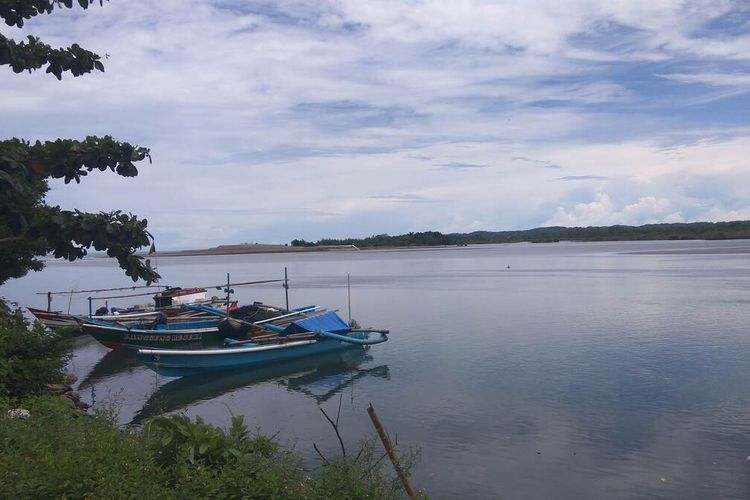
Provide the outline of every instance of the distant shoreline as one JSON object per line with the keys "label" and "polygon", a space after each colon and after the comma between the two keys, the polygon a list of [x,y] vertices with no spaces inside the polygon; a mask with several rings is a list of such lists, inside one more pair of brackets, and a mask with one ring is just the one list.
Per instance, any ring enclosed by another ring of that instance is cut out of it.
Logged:
{"label": "distant shoreline", "polygon": [[175,251],[160,251],[150,254],[151,256],[162,257],[199,256],[214,255],[256,254],[259,253],[285,253],[308,252],[343,251],[355,251],[360,249],[354,245],[334,245],[307,247],[267,244],[242,244],[240,245],[222,245],[215,247],[204,249],[185,250]]}
{"label": "distant shoreline", "polygon": [[341,251],[415,249],[461,247],[472,245],[522,243],[554,243],[562,241],[578,242],[615,241],[644,241],[719,240],[750,239],[750,221],[729,221],[723,222],[663,223],[638,226],[615,225],[609,226],[569,227],[555,226],[513,231],[476,231],[469,233],[453,233],[445,234],[435,231],[420,232],[397,235],[380,234],[364,238],[324,239],[313,242],[295,239],[289,244],[243,244],[225,245],[204,249],[158,252],[151,254],[158,257],[275,253]]}
{"label": "distant shoreline", "polygon": [[[552,242],[527,242],[491,243],[475,243],[468,245],[420,245],[367,247],[361,248],[351,245],[307,246],[308,247],[265,244],[227,245],[204,249],[158,252],[148,255],[148,257],[172,257],[226,255],[290,253],[331,252],[370,251],[374,250],[387,251],[432,250],[448,249],[452,248],[481,247],[487,245],[501,245],[525,243],[530,244],[569,243],[601,243],[662,241],[660,242],[696,241],[715,242],[728,240],[697,239],[691,240],[675,240],[663,239],[641,240],[607,240],[603,241],[567,240]],[[622,252],[626,254],[635,255],[720,253],[725,254],[745,254],[750,253],[750,239],[740,239],[736,241],[745,241],[749,244],[720,249],[707,248],[670,249],[656,250],[643,250]]]}

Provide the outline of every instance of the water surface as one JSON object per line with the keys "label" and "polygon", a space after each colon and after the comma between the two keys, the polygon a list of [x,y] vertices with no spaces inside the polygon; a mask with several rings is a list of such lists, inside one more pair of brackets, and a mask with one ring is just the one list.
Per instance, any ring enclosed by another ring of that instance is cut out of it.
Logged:
{"label": "water surface", "polygon": [[[339,443],[317,408],[335,411],[342,397],[341,431],[350,448],[372,428],[365,410],[372,401],[386,425],[402,444],[422,447],[422,461],[414,471],[414,482],[436,498],[747,498],[750,494],[750,340],[747,325],[750,300],[750,241],[706,241],[488,245],[443,249],[159,258],[157,264],[166,284],[189,286],[221,283],[228,271],[236,281],[282,277],[285,265],[291,277],[290,305],[320,304],[348,316],[346,274],[352,274],[352,314],[360,324],[391,329],[391,341],[370,350],[213,377],[178,379],[159,377],[130,358],[113,353],[89,339],[80,338],[70,369],[78,375],[81,395],[100,404],[116,401],[123,424],[165,411],[180,411],[225,426],[231,414],[244,414],[248,423],[294,447],[314,464],[313,441],[326,453],[335,454]],[[131,284],[109,260],[92,258],[75,264],[51,262],[45,271],[6,284],[0,291],[6,298],[43,308],[46,298],[33,292]],[[284,305],[283,289],[277,284],[236,288],[239,301],[259,300]],[[72,296],[71,311],[86,311],[85,296]],[[57,297],[53,306],[67,310],[69,297]],[[131,299],[109,300],[109,305],[133,303]]]}

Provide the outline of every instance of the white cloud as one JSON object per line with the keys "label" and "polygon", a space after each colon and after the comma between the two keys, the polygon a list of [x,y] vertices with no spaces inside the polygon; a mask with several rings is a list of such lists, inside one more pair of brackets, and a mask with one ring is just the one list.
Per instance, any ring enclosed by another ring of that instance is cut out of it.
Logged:
{"label": "white cloud", "polygon": [[630,204],[618,209],[607,194],[597,193],[595,200],[589,203],[579,203],[569,210],[559,206],[554,215],[543,225],[556,226],[604,226],[617,224],[628,225],[638,225],[663,222],[684,222],[680,212],[673,212],[670,201],[663,198],[645,197],[641,198],[635,203]]}
{"label": "white cloud", "polygon": [[750,85],[750,73],[696,73],[692,74],[688,73],[676,73],[672,74],[664,74],[655,76],[683,83],[690,83],[721,87],[726,86],[730,87],[741,86],[746,86]]}
{"label": "white cloud", "polygon": [[[154,165],[143,165],[136,180],[95,173],[77,187],[55,185],[50,201],[89,210],[121,208],[149,218],[153,233],[170,247],[211,245],[236,241],[309,239],[408,230],[520,229],[552,220],[655,221],[715,214],[742,215],[750,200],[738,179],[748,174],[748,120],[705,109],[720,86],[723,99],[743,97],[735,92],[747,84],[748,40],[740,29],[719,28],[735,18],[748,22],[741,3],[721,0],[511,1],[500,3],[480,0],[362,1],[199,2],[136,0],[96,5],[86,11],[64,9],[29,21],[23,30],[2,27],[4,35],[38,34],[51,44],[77,43],[108,56],[105,73],[58,81],[41,73],[16,75],[0,71],[0,134],[36,139],[106,134],[153,148]],[[696,188],[707,173],[717,179],[709,191]],[[675,88],[694,93],[674,95]],[[704,85],[674,85],[674,81]]]}

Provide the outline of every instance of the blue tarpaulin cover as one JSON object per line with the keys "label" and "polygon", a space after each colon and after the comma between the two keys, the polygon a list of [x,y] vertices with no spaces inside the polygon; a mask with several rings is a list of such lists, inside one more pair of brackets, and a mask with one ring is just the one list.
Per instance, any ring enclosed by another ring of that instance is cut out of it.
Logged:
{"label": "blue tarpaulin cover", "polygon": [[303,332],[307,332],[324,331],[336,333],[349,331],[349,327],[343,319],[334,312],[328,312],[324,314],[310,318],[306,318],[301,320],[295,321],[284,329],[283,334],[287,334]]}

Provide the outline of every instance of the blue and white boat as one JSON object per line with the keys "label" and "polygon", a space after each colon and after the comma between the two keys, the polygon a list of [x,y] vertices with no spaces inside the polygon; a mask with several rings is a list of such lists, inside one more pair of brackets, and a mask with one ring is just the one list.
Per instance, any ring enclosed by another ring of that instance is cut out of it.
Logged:
{"label": "blue and white boat", "polygon": [[218,349],[185,350],[175,349],[139,349],[136,357],[153,370],[165,376],[178,377],[200,374],[215,371],[253,367],[288,360],[357,348],[362,348],[387,341],[387,330],[353,329],[333,311],[324,314],[295,321],[285,327],[266,325],[273,333],[263,337],[257,337],[249,341],[228,341],[226,346]]}

